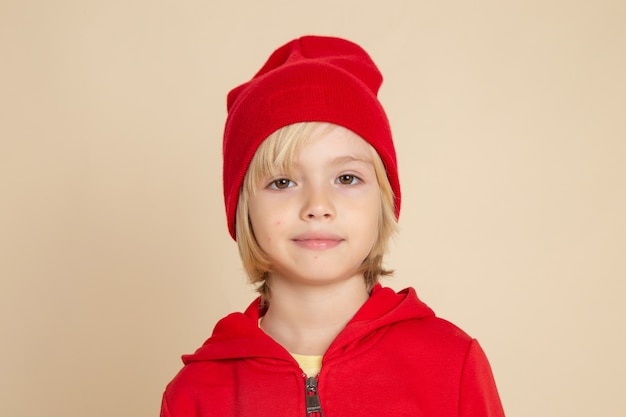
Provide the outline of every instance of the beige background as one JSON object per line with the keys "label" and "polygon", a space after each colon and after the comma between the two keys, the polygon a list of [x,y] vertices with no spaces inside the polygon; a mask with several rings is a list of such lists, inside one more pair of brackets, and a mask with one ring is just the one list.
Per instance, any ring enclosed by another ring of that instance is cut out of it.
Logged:
{"label": "beige background", "polygon": [[0,3],[0,411],[3,416],[157,416],[163,388],[181,366],[179,355],[193,351],[209,334],[215,321],[227,312],[244,309],[254,295],[245,280],[225,224],[221,194],[221,138],[227,90],[252,76],[275,47],[300,34],[333,34],[359,41],[377,61],[386,79],[381,94],[396,136],[404,195],[401,229],[388,261],[398,274],[386,283],[397,289],[412,285],[435,310],[479,339],[489,355],[508,416],[623,416],[626,411],[626,350],[624,293],[626,289],[626,4],[622,1],[306,1],[195,1],[191,0],[29,1],[5,0]]}

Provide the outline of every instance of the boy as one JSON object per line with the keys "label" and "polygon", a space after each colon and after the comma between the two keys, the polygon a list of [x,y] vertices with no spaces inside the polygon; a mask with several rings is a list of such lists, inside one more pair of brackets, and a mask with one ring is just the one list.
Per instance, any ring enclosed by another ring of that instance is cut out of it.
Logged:
{"label": "boy", "polygon": [[242,261],[251,281],[257,285],[261,296],[243,313],[233,313],[217,323],[212,336],[193,355],[183,356],[185,366],[168,386],[163,397],[161,417],[252,416],[438,416],[504,416],[488,361],[477,342],[455,326],[439,318],[409,289],[397,293],[378,284],[379,277],[390,273],[381,266],[389,237],[395,232],[401,199],[395,151],[387,118],[376,96],[383,78],[367,53],[358,45],[339,38],[307,36],[291,41],[275,51],[254,78],[229,92],[227,118],[224,135],[224,192],[229,231],[239,246]]}

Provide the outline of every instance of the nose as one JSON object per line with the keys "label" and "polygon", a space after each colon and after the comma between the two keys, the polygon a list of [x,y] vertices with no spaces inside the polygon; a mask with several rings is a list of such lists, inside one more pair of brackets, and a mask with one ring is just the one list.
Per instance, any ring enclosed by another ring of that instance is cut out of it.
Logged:
{"label": "nose", "polygon": [[330,219],[335,216],[335,207],[332,201],[331,195],[331,191],[323,187],[308,187],[304,194],[304,202],[302,207],[301,216],[303,219],[308,221],[313,220],[321,220]]}

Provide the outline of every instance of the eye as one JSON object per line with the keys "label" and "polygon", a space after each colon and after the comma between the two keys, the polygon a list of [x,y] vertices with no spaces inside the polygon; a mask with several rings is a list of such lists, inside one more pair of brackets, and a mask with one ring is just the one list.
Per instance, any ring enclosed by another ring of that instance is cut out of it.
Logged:
{"label": "eye", "polygon": [[268,188],[277,189],[281,190],[289,188],[296,184],[294,182],[286,178],[281,178],[273,181],[269,184]]}
{"label": "eye", "polygon": [[339,176],[337,180],[342,184],[345,185],[350,185],[355,184],[361,180],[357,177],[353,175],[349,174],[345,174],[340,176]]}

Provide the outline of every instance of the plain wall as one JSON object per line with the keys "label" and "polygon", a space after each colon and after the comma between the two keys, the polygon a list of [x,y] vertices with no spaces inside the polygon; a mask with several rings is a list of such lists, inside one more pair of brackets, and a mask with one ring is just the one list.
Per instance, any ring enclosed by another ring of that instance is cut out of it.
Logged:
{"label": "plain wall", "polygon": [[626,3],[619,1],[328,1],[195,1],[191,0],[29,1],[5,0],[0,5],[0,414],[7,417],[158,416],[162,390],[181,366],[180,355],[194,350],[208,337],[217,318],[245,308],[255,295],[245,281],[235,244],[227,234],[221,188],[221,139],[227,90],[251,77],[276,47],[302,34],[336,35],[355,40],[369,51],[386,77],[380,96],[390,118],[398,150],[403,196],[401,231],[386,262],[397,274],[384,283],[396,289],[411,285],[435,311],[479,339],[490,358],[508,416],[623,416],[626,411],[625,376],[626,185]]}

